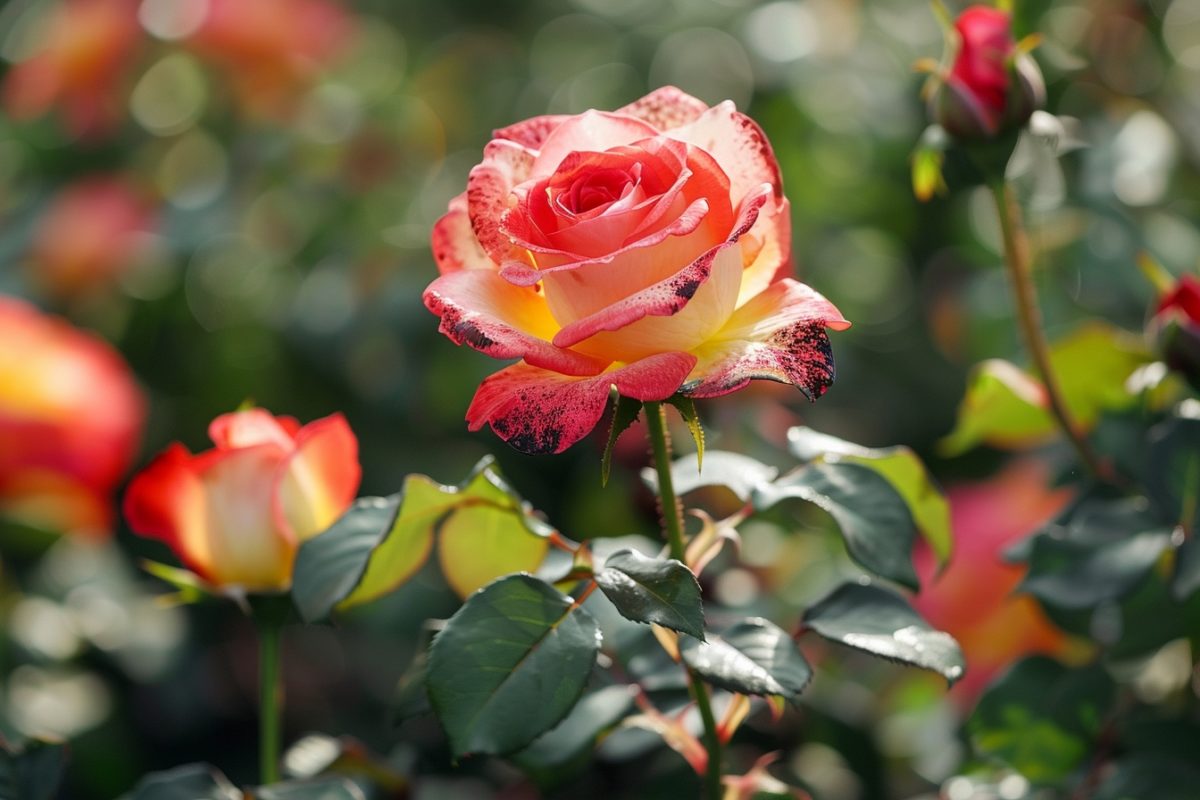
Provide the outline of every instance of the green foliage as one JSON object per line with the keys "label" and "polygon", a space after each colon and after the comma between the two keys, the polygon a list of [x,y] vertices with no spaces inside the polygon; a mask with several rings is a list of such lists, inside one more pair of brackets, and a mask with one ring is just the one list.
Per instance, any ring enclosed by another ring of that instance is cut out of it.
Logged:
{"label": "green foliage", "polygon": [[804,616],[804,624],[825,638],[880,657],[938,672],[952,684],[964,675],[965,663],[959,644],[947,634],[934,629],[899,595],[881,586],[862,583],[844,583],[808,609]]}
{"label": "green foliage", "polygon": [[1092,796],[1093,800],[1139,800],[1146,797],[1155,800],[1194,800],[1200,781],[1200,770],[1193,764],[1151,753],[1142,753],[1136,755],[1120,758],[1115,763],[1113,772],[1096,790]]}
{"label": "green foliage", "polygon": [[1033,783],[1054,785],[1063,781],[1085,760],[1111,709],[1115,688],[1109,675],[1099,666],[1071,669],[1049,658],[1038,656],[1020,661],[990,687],[979,703],[968,724],[972,741],[979,752],[996,759],[1016,770]]}
{"label": "green foliage", "polygon": [[447,733],[456,756],[472,753],[506,754],[521,749],[562,720],[577,701],[594,666],[601,633],[594,619],[576,603],[545,583],[527,575],[513,575],[497,580],[472,596],[437,635],[430,650],[426,686],[432,706]]}
{"label": "green foliage", "polygon": [[548,769],[570,761],[593,747],[602,736],[618,724],[629,712],[633,706],[633,696],[629,686],[613,685],[588,692],[578,701],[567,717],[555,727],[541,735],[527,747],[516,754],[514,760],[527,769]]}
{"label": "green foliage", "polygon": [[917,588],[918,580],[911,559],[916,530],[908,505],[888,480],[873,469],[859,464],[814,462],[793,471],[770,484],[760,485],[753,493],[753,503],[758,510],[765,510],[787,499],[797,499],[814,504],[831,515],[842,532],[850,556],[860,565],[874,573],[913,589]]}
{"label": "green foliage", "polygon": [[302,616],[310,621],[321,620],[333,612],[369,602],[398,588],[422,566],[433,547],[435,535],[440,532],[439,559],[448,583],[463,597],[496,577],[518,571],[536,569],[548,549],[548,530],[500,476],[490,457],[482,460],[460,486],[443,486],[422,475],[409,475],[401,492],[388,498],[361,499],[326,532],[304,543],[297,556],[293,579],[293,596]]}
{"label": "green foliage", "polygon": [[122,800],[243,800],[243,795],[219,772],[206,764],[190,764],[166,771],[146,775]]}
{"label": "green foliage", "polygon": [[705,435],[694,402],[691,398],[676,394],[667,400],[680,414],[687,426],[696,448],[696,460],[697,472],[702,472],[705,449]]}
{"label": "green foliage", "polygon": [[1200,520],[1200,419],[1185,417],[1171,417],[1154,428],[1149,437],[1145,480],[1148,496],[1166,520],[1173,523],[1178,522],[1189,530],[1194,530]]}
{"label": "green foliage", "polygon": [[611,394],[613,408],[609,431],[601,461],[602,485],[606,487],[610,475],[613,450],[620,435],[636,421],[642,409],[642,402],[618,394],[614,387]]}
{"label": "green foliage", "polygon": [[307,781],[282,783],[256,789],[247,793],[244,800],[363,800],[364,795],[357,785],[345,778],[333,777],[325,777]]}
{"label": "green foliage", "polygon": [[1200,586],[1200,541],[1194,537],[1186,540],[1177,548],[1175,555],[1175,566],[1171,581],[1171,590],[1172,596],[1176,601],[1183,602],[1192,596]]}
{"label": "green foliage", "polygon": [[24,800],[51,800],[55,797],[64,772],[67,756],[67,749],[65,743],[34,739],[28,740],[18,745],[10,745],[0,737],[0,797]]}
{"label": "green foliage", "polygon": [[[708,450],[707,455],[707,469],[701,470],[697,461],[689,456],[675,460],[671,467],[672,481],[677,494],[683,495],[701,488],[718,486],[727,488],[742,502],[749,502],[755,488],[774,479],[778,474],[778,470],[748,456],[728,451]],[[657,491],[658,483],[657,475],[651,467],[642,471],[642,479],[652,491]]]}
{"label": "green foliage", "polygon": [[688,634],[700,640],[704,639],[704,621],[699,584],[688,567],[676,560],[649,558],[633,550],[625,549],[615,553],[606,560],[604,568],[595,575],[596,583],[621,614],[634,622],[653,623]]}
{"label": "green foliage", "polygon": [[682,641],[680,648],[683,659],[695,672],[713,685],[741,694],[771,696],[781,696],[795,703],[812,678],[812,669],[788,633],[770,622],[760,618],[750,618],[737,623],[706,642],[691,640]]}

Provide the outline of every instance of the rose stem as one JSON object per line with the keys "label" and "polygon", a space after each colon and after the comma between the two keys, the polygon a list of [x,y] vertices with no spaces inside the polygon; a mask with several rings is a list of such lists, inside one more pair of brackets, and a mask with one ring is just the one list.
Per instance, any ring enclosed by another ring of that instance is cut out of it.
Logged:
{"label": "rose stem", "polygon": [[1020,209],[1011,187],[1004,179],[992,182],[991,187],[1002,232],[1005,259],[1009,274],[1022,333],[1038,374],[1044,387],[1052,415],[1087,469],[1095,477],[1108,480],[1108,474],[1088,442],[1072,422],[1050,360],[1048,345],[1042,327],[1033,279],[1028,244],[1022,222]]}
{"label": "rose stem", "polygon": [[281,666],[280,659],[282,620],[260,618],[258,620],[258,630],[260,650],[260,673],[259,692],[260,714],[260,780],[264,786],[280,781],[279,769],[281,733],[280,717],[283,700],[283,688],[280,678]]}
{"label": "rose stem", "polygon": [[[672,558],[686,564],[681,508],[673,487],[673,482],[670,469],[672,460],[670,439],[666,427],[665,408],[658,402],[646,402],[644,406],[646,413],[648,433],[653,452],[658,478],[658,490],[664,530],[668,541]],[[684,664],[689,677],[689,685],[704,725],[704,742],[708,755],[706,771],[706,789],[709,800],[719,800],[722,794],[721,781],[721,749],[716,723],[706,686],[688,665]]]}

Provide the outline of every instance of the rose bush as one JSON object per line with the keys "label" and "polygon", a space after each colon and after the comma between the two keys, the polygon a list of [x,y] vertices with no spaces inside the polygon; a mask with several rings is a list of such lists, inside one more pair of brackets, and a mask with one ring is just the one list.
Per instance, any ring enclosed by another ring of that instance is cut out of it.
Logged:
{"label": "rose bush", "polygon": [[589,111],[575,116],[539,116],[495,132],[467,185],[432,231],[433,252],[441,275],[425,290],[425,305],[441,318],[440,330],[454,341],[500,359],[522,359],[483,381],[466,415],[472,431],[488,424],[506,442],[527,453],[559,453],[588,433],[602,416],[611,386],[637,401],[659,401],[678,393],[699,399],[727,394],[760,377],[796,385],[813,400],[833,381],[834,369],[826,328],[843,329],[850,325],[827,299],[790,277],[790,218],[777,161],[761,128],[727,101],[713,107],[668,86],[614,112]]}
{"label": "rose bush", "polygon": [[295,553],[300,543],[327,529],[353,501],[360,479],[357,439],[340,413],[302,426],[291,417],[275,417],[263,410],[253,409],[222,415],[210,423],[209,434],[217,448],[194,456],[176,442],[133,479],[125,497],[124,511],[134,532],[166,542],[189,568],[214,587],[250,591],[282,590],[290,586]]}

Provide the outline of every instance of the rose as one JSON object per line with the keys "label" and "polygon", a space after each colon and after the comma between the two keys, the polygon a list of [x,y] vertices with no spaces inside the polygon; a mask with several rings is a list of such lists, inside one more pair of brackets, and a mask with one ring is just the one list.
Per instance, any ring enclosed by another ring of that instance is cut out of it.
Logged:
{"label": "rose", "polygon": [[1184,275],[1159,300],[1148,328],[1165,363],[1172,369],[1180,373],[1196,388],[1200,391],[1200,279],[1190,275]]}
{"label": "rose", "polygon": [[124,511],[131,528],[138,534],[165,541],[188,567],[214,587],[253,591],[288,589],[297,545],[327,529],[353,501],[360,479],[356,438],[340,413],[302,426],[290,417],[275,417],[263,410],[254,409],[221,415],[208,428],[216,448],[194,456],[176,442],[133,479],[125,496]]}
{"label": "rose", "polygon": [[125,473],[138,446],[145,415],[145,403],[129,369],[119,354],[104,342],[18,299],[0,296],[0,514],[47,530],[104,535],[111,529],[111,493]]}
{"label": "rose", "polygon": [[448,338],[497,358],[523,359],[483,380],[466,415],[472,431],[486,424],[514,447],[528,453],[561,452],[588,433],[602,416],[611,386],[637,401],[660,401],[677,393],[698,398],[726,395],[758,377],[794,384],[814,400],[828,388],[835,373],[826,328],[843,329],[849,325],[833,305],[807,286],[785,276],[790,266],[790,219],[777,162],[762,129],[728,102],[712,107],[669,86],[612,113],[591,111],[575,116],[539,116],[497,131],[461,193],[433,229],[432,246],[441,275],[427,289],[423,298]]}
{"label": "rose", "polygon": [[970,6],[954,22],[954,59],[949,75],[943,77],[932,97],[932,117],[953,136],[966,139],[992,138],[1020,127],[1044,102],[1044,85],[1039,69],[1031,57],[1019,51],[1011,33],[1011,21],[1008,12],[985,6]]}

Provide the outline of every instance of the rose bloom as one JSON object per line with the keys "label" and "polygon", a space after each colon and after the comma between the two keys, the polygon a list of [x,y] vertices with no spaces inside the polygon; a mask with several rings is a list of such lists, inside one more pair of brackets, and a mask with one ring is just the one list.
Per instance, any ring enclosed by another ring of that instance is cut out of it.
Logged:
{"label": "rose bloom", "polygon": [[302,426],[292,417],[275,417],[260,408],[221,415],[210,424],[209,434],[216,448],[193,456],[180,444],[174,443],[131,481],[123,506],[128,523],[135,533],[166,542],[186,566],[215,588],[239,591],[275,591],[289,588],[298,544],[326,530],[352,503],[361,480],[357,440],[342,415],[336,414]]}
{"label": "rose bloom", "polygon": [[68,130],[77,135],[97,135],[109,132],[123,117],[126,98],[121,90],[129,68],[137,55],[143,35],[137,16],[138,0],[62,0],[48,14],[40,39],[33,47],[31,57],[15,65],[6,75],[3,87],[3,107],[15,119],[31,119],[39,117],[54,109],[60,113]]}
{"label": "rose bloom", "polygon": [[117,483],[122,479],[137,449],[145,416],[145,403],[130,370],[116,351],[103,341],[14,297],[0,296],[0,515],[50,530],[88,534],[107,534],[111,529],[111,495]]}
{"label": "rose bloom", "polygon": [[195,33],[187,39],[187,44],[202,57],[226,71],[241,106],[251,114],[263,117],[278,117],[290,111],[297,95],[311,83],[320,69],[347,46],[353,32],[353,21],[341,6],[327,0],[208,0],[206,15]]}
{"label": "rose bloom", "polygon": [[1184,376],[1195,388],[1200,389],[1200,280],[1191,275],[1184,275],[1158,302],[1148,328],[1152,338],[1156,341],[1158,351],[1167,365]]}
{"label": "rose bloom", "polygon": [[1011,31],[1011,16],[1001,9],[978,5],[969,7],[955,20],[956,50],[951,71],[933,96],[932,116],[950,133],[959,138],[989,138],[1022,126],[1044,101],[1044,85],[1039,69],[1031,57],[1018,52]]}
{"label": "rose bloom", "polygon": [[33,237],[30,268],[36,281],[58,297],[70,297],[88,293],[109,285],[125,270],[135,263],[144,246],[145,236],[156,228],[154,212],[140,193],[118,177],[97,177],[81,181],[65,189],[54,199],[37,224]]}
{"label": "rose bloom", "polygon": [[526,453],[559,453],[587,434],[602,416],[611,386],[637,401],[660,401],[676,393],[701,399],[730,393],[758,377],[793,384],[815,400],[833,381],[834,367],[826,329],[850,326],[833,305],[809,287],[790,278],[790,218],[777,161],[761,128],[727,101],[713,107],[668,86],[612,113],[592,110],[575,116],[539,116],[495,132],[466,186],[434,228],[431,245],[441,275],[425,290],[425,305],[441,318],[440,330],[451,339],[499,359],[522,359],[483,381],[466,415],[471,431],[488,424],[503,440]]}
{"label": "rose bloom", "polygon": [[1069,655],[1074,645],[1046,617],[1032,596],[1012,594],[1024,575],[1025,566],[1006,563],[1001,554],[1009,546],[1033,533],[1058,515],[1071,498],[1070,489],[1047,490],[1050,474],[1039,462],[1024,460],[1011,463],[997,476],[985,482],[951,487],[946,494],[950,506],[955,548],[950,562],[939,575],[933,554],[926,548],[917,552],[915,563],[923,588],[913,604],[932,624],[954,636],[962,647],[968,667],[964,677],[951,692],[963,707],[970,707],[994,677],[1018,659],[1032,654]]}

